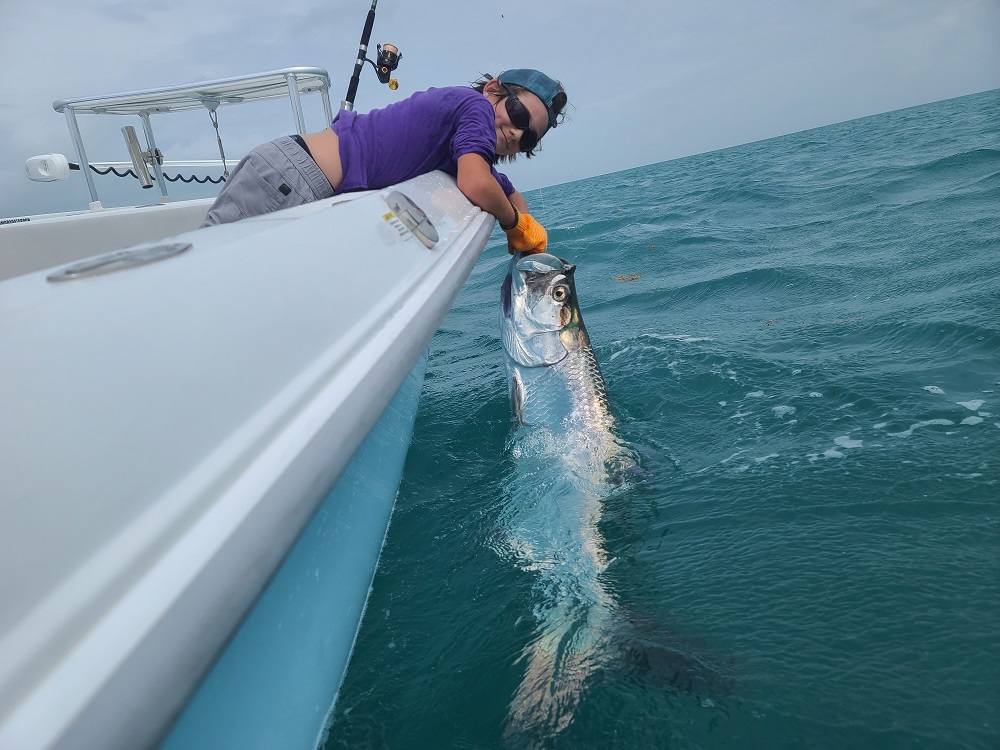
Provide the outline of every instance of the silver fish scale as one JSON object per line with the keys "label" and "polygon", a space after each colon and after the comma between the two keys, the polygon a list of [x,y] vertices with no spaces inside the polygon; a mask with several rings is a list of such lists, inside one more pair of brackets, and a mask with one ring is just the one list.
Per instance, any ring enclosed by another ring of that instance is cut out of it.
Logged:
{"label": "silver fish scale", "polygon": [[564,359],[549,367],[526,368],[507,360],[520,384],[521,397],[519,419],[524,424],[554,427],[575,425],[586,428],[604,431],[610,430],[612,423],[604,381],[595,355],[590,347],[571,350]]}

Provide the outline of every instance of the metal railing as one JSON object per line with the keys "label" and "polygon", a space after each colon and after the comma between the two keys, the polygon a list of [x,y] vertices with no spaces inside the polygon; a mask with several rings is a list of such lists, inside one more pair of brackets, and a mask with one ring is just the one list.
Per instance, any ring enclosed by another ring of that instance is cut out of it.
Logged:
{"label": "metal railing", "polygon": [[91,210],[99,210],[101,206],[92,172],[76,117],[81,114],[102,115],[137,116],[142,120],[148,150],[137,155],[147,154],[151,157],[145,160],[153,169],[161,194],[161,202],[170,201],[159,158],[152,158],[158,153],[150,115],[205,109],[213,116],[218,107],[287,97],[290,101],[296,132],[301,134],[305,129],[301,98],[302,94],[319,93],[322,99],[326,121],[331,123],[333,115],[329,97],[330,79],[326,70],[314,67],[292,67],[269,72],[166,87],[80,98],[59,100],[53,103],[54,111],[64,114],[82,171],[86,179],[92,200]]}

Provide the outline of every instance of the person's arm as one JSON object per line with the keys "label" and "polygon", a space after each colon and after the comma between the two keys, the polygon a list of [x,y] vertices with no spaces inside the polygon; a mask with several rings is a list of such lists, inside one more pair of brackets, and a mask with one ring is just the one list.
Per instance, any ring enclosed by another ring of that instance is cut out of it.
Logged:
{"label": "person's arm", "polygon": [[531,213],[525,199],[519,192],[516,191],[507,197],[512,204],[520,213]]}
{"label": "person's arm", "polygon": [[488,162],[479,154],[469,153],[459,156],[457,163],[458,169],[457,183],[460,190],[472,203],[496,217],[508,238],[508,252],[536,253],[545,251],[547,246],[547,232],[528,212],[526,202],[521,194],[516,191],[508,197],[492,173]]}
{"label": "person's arm", "polygon": [[[460,155],[457,161],[458,174],[457,183],[460,190],[473,204],[496,217],[502,227],[512,227],[518,222],[513,201],[507,197],[490,170],[490,166],[481,155],[474,153]],[[524,206],[524,212],[528,213],[526,204],[522,197],[520,201]]]}

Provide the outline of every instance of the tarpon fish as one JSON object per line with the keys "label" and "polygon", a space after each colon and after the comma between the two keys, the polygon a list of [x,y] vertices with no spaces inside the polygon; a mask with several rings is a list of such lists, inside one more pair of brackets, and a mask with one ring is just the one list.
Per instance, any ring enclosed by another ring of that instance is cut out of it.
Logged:
{"label": "tarpon fish", "polygon": [[509,501],[502,518],[505,535],[503,546],[522,568],[535,574],[537,630],[521,656],[526,672],[511,702],[507,734],[513,745],[532,746],[556,735],[570,725],[589,676],[604,665],[618,618],[617,604],[601,579],[608,562],[599,528],[603,500],[618,486],[610,480],[635,464],[632,454],[613,432],[614,421],[609,407],[605,383],[581,315],[574,280],[575,266],[548,253],[512,258],[502,289],[502,335],[514,414],[520,426],[511,440],[516,463]]}
{"label": "tarpon fish", "polygon": [[510,442],[515,465],[502,518],[501,551],[513,557],[521,568],[534,574],[536,631],[520,657],[525,673],[509,705],[506,739],[516,747],[544,747],[569,726],[584,695],[588,679],[600,670],[613,665],[638,669],[651,684],[692,693],[713,692],[725,681],[696,657],[662,643],[663,634],[654,639],[642,638],[624,617],[603,576],[610,562],[599,527],[604,503],[614,492],[627,491],[627,479],[638,471],[634,450],[616,436],[605,383],[581,314],[574,278],[575,265],[547,253],[512,257],[502,288],[502,334],[513,411],[519,425]]}

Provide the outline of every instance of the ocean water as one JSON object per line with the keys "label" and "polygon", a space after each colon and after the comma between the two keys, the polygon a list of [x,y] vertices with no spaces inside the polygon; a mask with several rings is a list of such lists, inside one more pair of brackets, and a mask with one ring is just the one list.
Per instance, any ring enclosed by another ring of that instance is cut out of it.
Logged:
{"label": "ocean water", "polygon": [[[553,592],[539,589],[537,574],[506,555],[503,539],[512,508],[524,501],[498,328],[499,289],[508,258],[496,235],[433,342],[417,423],[381,564],[325,748],[997,748],[1000,742],[1000,89],[536,191],[526,197],[550,233],[550,251],[573,262],[583,314],[606,379],[619,436],[639,456],[642,472],[603,495],[596,536],[609,563],[596,573],[624,634],[665,647],[680,667],[671,672],[609,654],[580,680],[578,701],[514,737],[509,731],[511,701],[525,677],[524,653],[539,639],[539,622]],[[563,468],[554,460],[534,473],[539,485],[558,485]],[[686,679],[684,664],[700,664],[711,679]],[[549,522],[538,512],[525,524]]]}

